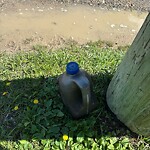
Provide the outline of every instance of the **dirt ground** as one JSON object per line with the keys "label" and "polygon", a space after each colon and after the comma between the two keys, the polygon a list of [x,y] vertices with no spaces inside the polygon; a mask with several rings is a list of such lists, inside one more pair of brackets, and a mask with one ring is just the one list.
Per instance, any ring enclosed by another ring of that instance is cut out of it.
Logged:
{"label": "dirt ground", "polygon": [[114,8],[110,10],[104,9],[106,8],[96,6],[82,5],[77,3],[69,4],[53,1],[49,2],[48,0],[41,1],[17,0],[16,1],[10,0],[1,0],[0,5],[0,51],[7,51],[11,52],[23,50],[30,50],[33,45],[39,44],[44,45],[51,49],[65,46],[70,41],[74,41],[80,44],[86,43],[90,41],[104,40],[109,41],[118,45],[124,45],[131,44],[133,40],[140,28],[146,17],[148,12],[131,11],[123,10],[118,8]]}
{"label": "dirt ground", "polygon": [[113,9],[113,8],[125,10],[129,10],[146,11],[150,11],[150,1],[148,0],[0,0],[0,7],[3,9],[15,9],[17,6],[22,5],[27,5],[40,7],[45,6],[50,4],[51,5],[55,5],[53,6],[64,4],[62,5],[79,4],[93,6],[94,8],[94,6],[107,9]]}

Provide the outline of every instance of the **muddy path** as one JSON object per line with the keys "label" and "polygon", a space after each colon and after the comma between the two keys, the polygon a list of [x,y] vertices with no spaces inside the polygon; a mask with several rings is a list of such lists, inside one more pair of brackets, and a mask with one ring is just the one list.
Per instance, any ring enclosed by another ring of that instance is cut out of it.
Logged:
{"label": "muddy path", "polygon": [[102,8],[79,5],[55,5],[49,4],[44,6],[38,6],[26,4],[27,5],[17,5],[12,10],[12,8],[1,11],[0,16],[0,51],[10,51],[27,50],[31,49],[33,45],[37,44],[41,44],[46,46],[49,48],[56,48],[60,47],[65,46],[68,41],[74,41],[80,44],[86,43],[90,41],[104,40],[113,42],[117,45],[122,45],[131,44],[133,40],[140,28],[143,22],[147,15],[147,12],[140,13],[133,11],[113,10],[109,11]]}

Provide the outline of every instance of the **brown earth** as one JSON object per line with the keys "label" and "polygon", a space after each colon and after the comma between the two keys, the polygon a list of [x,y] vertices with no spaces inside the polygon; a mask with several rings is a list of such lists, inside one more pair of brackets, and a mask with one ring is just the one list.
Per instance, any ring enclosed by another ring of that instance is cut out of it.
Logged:
{"label": "brown earth", "polygon": [[46,1],[43,3],[38,3],[34,1],[29,2],[25,1],[25,2],[16,1],[13,6],[8,0],[7,5],[0,3],[1,8],[0,15],[0,51],[7,51],[30,50],[33,45],[39,44],[44,45],[50,48],[56,48],[64,46],[70,41],[74,41],[80,44],[86,43],[90,41],[95,41],[100,40],[110,41],[119,45],[124,45],[131,44],[133,40],[140,28],[145,18],[146,18],[147,12],[127,11],[115,9],[110,11],[102,8],[79,5],[74,4],[70,5],[58,4],[57,3],[53,4]]}

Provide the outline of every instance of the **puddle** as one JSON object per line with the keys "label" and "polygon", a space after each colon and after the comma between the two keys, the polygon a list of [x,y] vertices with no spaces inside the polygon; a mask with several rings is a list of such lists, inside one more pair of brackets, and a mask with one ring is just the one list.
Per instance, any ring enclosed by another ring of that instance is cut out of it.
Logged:
{"label": "puddle", "polygon": [[103,40],[111,41],[120,45],[131,44],[135,36],[139,30],[147,15],[147,13],[138,14],[137,12],[117,11],[100,10],[99,8],[94,8],[86,6],[69,6],[71,7],[66,7],[54,9],[49,8],[43,9],[33,9],[35,8],[29,9],[21,9],[16,12],[10,13],[8,12],[7,14],[3,13],[0,14],[0,50],[7,49],[7,47],[12,48],[14,45],[25,44],[25,45],[39,43],[47,45],[56,37],[60,37],[64,40],[67,39],[71,39],[83,44],[89,41],[96,41],[100,39]]}

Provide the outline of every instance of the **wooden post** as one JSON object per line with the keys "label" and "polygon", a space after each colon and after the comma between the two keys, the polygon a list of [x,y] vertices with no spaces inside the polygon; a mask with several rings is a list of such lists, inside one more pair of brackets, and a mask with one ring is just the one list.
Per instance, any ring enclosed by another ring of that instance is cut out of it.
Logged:
{"label": "wooden post", "polygon": [[125,56],[118,68],[108,88],[107,93],[107,103],[112,112],[117,116],[117,118],[121,121],[129,128],[134,132],[138,134],[146,136],[150,136],[150,13],[149,13],[144,23]]}

